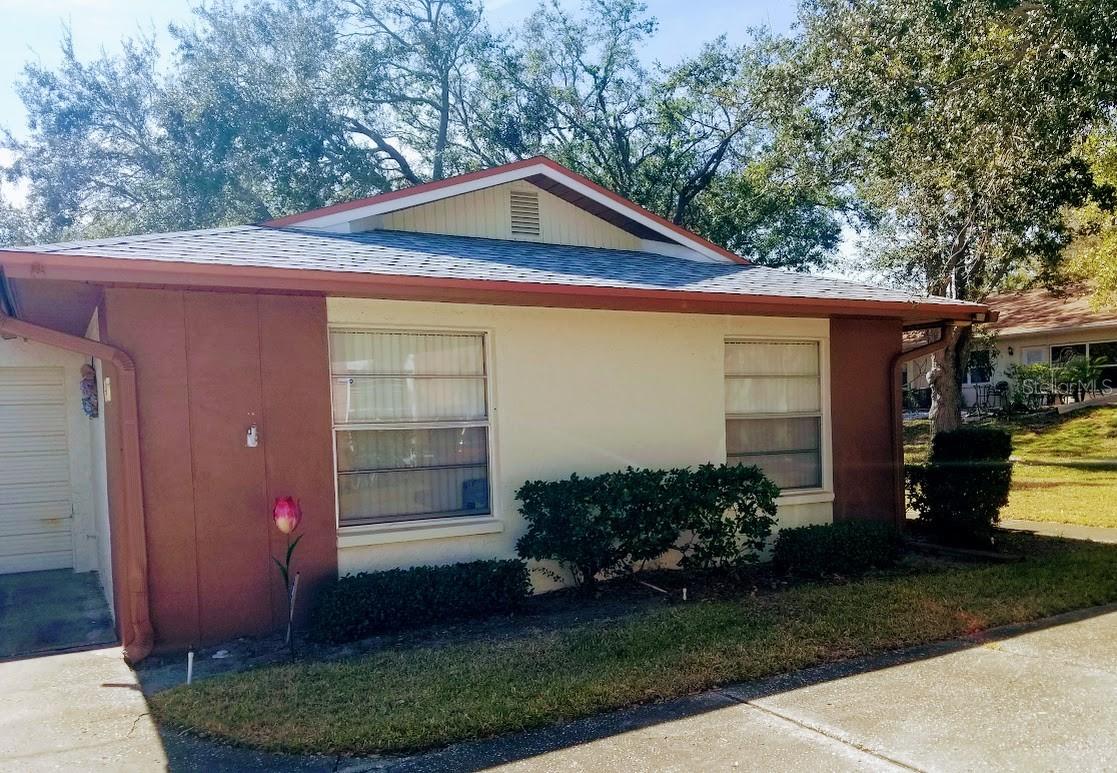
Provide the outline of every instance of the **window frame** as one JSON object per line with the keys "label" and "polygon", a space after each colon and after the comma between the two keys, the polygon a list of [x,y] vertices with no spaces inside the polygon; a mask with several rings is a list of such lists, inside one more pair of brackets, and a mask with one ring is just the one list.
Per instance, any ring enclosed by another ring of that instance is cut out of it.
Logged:
{"label": "window frame", "polygon": [[[996,374],[996,350],[986,347],[982,347],[974,350],[970,353],[971,359],[974,353],[982,353],[988,356],[988,364],[984,366],[975,366],[971,363],[967,365],[964,374],[963,384],[969,386],[983,386],[992,384]],[[972,381],[973,371],[982,367],[989,371],[989,379],[982,381]]]}
{"label": "window frame", "polygon": [[[730,335],[723,338],[721,351],[722,373],[721,383],[722,391],[722,458],[726,464],[730,464],[726,422],[733,418],[745,419],[788,418],[817,415],[820,423],[820,448],[821,482],[819,486],[781,490],[777,502],[787,504],[805,504],[834,501],[831,413],[831,386],[829,336],[813,335],[766,335]],[[725,348],[734,343],[812,343],[818,346],[819,368],[820,408],[818,412],[759,413],[746,415],[730,414],[725,411],[725,385],[730,376],[725,369]]]}
{"label": "window frame", "polygon": [[[496,448],[496,403],[492,348],[493,333],[489,328],[447,327],[425,325],[389,324],[366,325],[349,323],[327,324],[327,365],[330,395],[331,452],[333,472],[335,517],[335,529],[339,536],[339,547],[365,544],[360,535],[399,534],[399,540],[489,533],[502,530],[500,518],[497,481],[499,476]],[[462,427],[484,427],[486,431],[486,458],[489,508],[487,513],[419,517],[362,524],[343,525],[340,520],[340,475],[338,465],[337,432],[360,430],[451,429]],[[409,422],[368,422],[340,425],[335,423],[333,355],[332,338],[334,334],[346,332],[453,336],[477,336],[481,338],[485,410],[485,419]]]}
{"label": "window frame", "polygon": [[[1085,357],[1092,359],[1096,356],[1093,352],[1094,345],[1117,345],[1117,339],[1111,338],[1107,339],[1097,340],[1076,341],[1056,344],[1050,344],[1036,348],[1041,348],[1045,349],[1047,358],[1046,363],[1054,367],[1063,362],[1054,358],[1053,354],[1056,349],[1060,349],[1078,347],[1085,347]],[[1117,370],[1117,362],[1104,365],[1103,369],[1113,369]]]}

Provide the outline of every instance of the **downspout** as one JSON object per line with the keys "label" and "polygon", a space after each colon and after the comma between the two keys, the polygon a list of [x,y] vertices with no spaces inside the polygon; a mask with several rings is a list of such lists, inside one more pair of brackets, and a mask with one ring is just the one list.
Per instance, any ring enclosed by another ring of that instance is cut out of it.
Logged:
{"label": "downspout", "polygon": [[939,340],[917,347],[906,352],[902,351],[893,357],[890,370],[892,401],[892,430],[894,481],[894,508],[897,525],[902,526],[906,517],[905,481],[903,443],[903,418],[902,395],[900,387],[901,376],[900,369],[907,362],[933,354],[943,350],[954,340],[956,328],[954,321],[943,321],[939,328],[941,332]]}
{"label": "downspout", "polygon": [[150,619],[146,534],[141,473],[141,456],[139,436],[137,391],[134,361],[126,352],[106,344],[15,319],[0,308],[0,335],[23,338],[49,346],[97,358],[109,365],[116,380],[114,399],[118,402],[121,418],[123,497],[126,554],[125,569],[125,603],[127,607],[127,625],[121,627],[121,636],[126,658],[133,663],[141,661],[151,653],[154,642],[154,634]]}

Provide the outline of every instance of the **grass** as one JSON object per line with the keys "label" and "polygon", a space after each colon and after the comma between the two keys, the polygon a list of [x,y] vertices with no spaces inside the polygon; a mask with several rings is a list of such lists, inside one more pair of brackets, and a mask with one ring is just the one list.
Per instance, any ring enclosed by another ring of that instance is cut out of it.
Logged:
{"label": "grass", "polygon": [[[1013,435],[1014,455],[1024,462],[1015,465],[1009,503],[1001,514],[1001,518],[1117,528],[1117,429],[1117,407],[1099,407],[1061,416],[1050,413],[988,422],[1009,430]],[[929,424],[925,419],[905,422],[904,435],[905,462],[913,463],[926,461],[929,443]],[[1066,466],[1076,462],[1087,462],[1080,467]],[[1108,460],[1112,465],[1096,464]]]}
{"label": "grass", "polygon": [[1117,462],[1117,407],[1107,406],[1088,409],[1062,416],[1044,414],[1034,417],[1004,421],[999,424],[1013,433],[1014,453],[1021,458],[1031,460],[1059,459],[1110,460]]}
{"label": "grass", "polygon": [[1016,464],[1013,473],[1013,482],[1008,504],[1001,512],[1002,519],[1014,519],[1063,523],[1088,526],[1117,528],[1117,471],[1024,464]]}
{"label": "grass", "polygon": [[404,752],[547,725],[633,704],[670,698],[734,681],[748,680],[825,662],[943,639],[991,627],[1117,600],[1117,547],[1013,535],[1011,548],[1028,554],[1020,563],[974,566],[925,564],[917,571],[870,578],[842,585],[805,585],[754,597],[682,604],[632,614],[622,620],[495,640],[483,637],[451,644],[380,652],[345,661],[281,665],[217,678],[155,694],[150,701],[157,718],[171,726],[238,744],[281,752],[358,754]]}

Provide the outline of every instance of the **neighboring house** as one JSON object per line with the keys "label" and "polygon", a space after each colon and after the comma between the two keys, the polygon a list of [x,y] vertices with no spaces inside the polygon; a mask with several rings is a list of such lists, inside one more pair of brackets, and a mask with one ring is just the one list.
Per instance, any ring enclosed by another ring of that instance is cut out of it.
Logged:
{"label": "neighboring house", "polygon": [[[1008,380],[1008,372],[1012,365],[1065,362],[1076,356],[1106,359],[1101,380],[1117,385],[1117,310],[1098,310],[1091,307],[1089,291],[1079,288],[1064,295],[1054,295],[1043,289],[993,296],[984,301],[1000,315],[996,321],[981,326],[982,330],[993,335],[994,349],[977,348],[971,354],[970,366],[963,378],[963,399],[967,407],[972,407],[980,400],[982,390]],[[909,361],[903,374],[904,386],[922,391],[928,387],[927,375],[933,365],[931,356]],[[905,333],[905,348],[920,345],[926,336],[921,332]]]}
{"label": "neighboring house", "polygon": [[[268,517],[273,497],[295,495],[306,513],[296,562],[307,590],[339,573],[510,556],[524,527],[513,492],[524,482],[635,466],[666,467],[725,461],[758,464],[781,486],[780,526],[902,517],[898,387],[902,327],[965,324],[988,319],[988,307],[759,267],[642,209],[545,158],[534,159],[255,225],[0,250],[8,316],[0,316],[0,334],[21,340],[0,343],[0,361],[28,399],[3,406],[25,428],[22,442],[0,448],[17,458],[38,453],[35,428],[48,417],[53,434],[78,389],[72,367],[91,355],[98,363],[104,424],[82,428],[67,439],[72,453],[89,451],[89,491],[73,539],[97,535],[73,567],[88,568],[94,553],[112,585],[119,627],[130,657],[272,630],[282,619],[285,601],[271,559],[285,544]],[[31,382],[58,349],[73,351],[47,383]],[[0,518],[36,517],[36,508],[4,505],[0,499]],[[11,351],[40,350],[44,360],[11,361]],[[112,528],[95,526],[104,499]],[[24,491],[29,502],[54,496]]]}

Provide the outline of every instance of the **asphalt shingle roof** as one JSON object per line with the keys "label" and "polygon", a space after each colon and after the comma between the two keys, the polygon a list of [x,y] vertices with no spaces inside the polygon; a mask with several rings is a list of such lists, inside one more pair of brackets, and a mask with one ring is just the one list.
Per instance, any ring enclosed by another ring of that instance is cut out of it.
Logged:
{"label": "asphalt shingle roof", "polygon": [[345,234],[290,227],[242,226],[226,228],[116,238],[15,248],[21,251],[62,255],[193,264],[315,270],[334,272],[615,288],[845,300],[958,303],[949,299],[917,296],[903,291],[753,265],[707,263],[643,252],[383,230]]}

